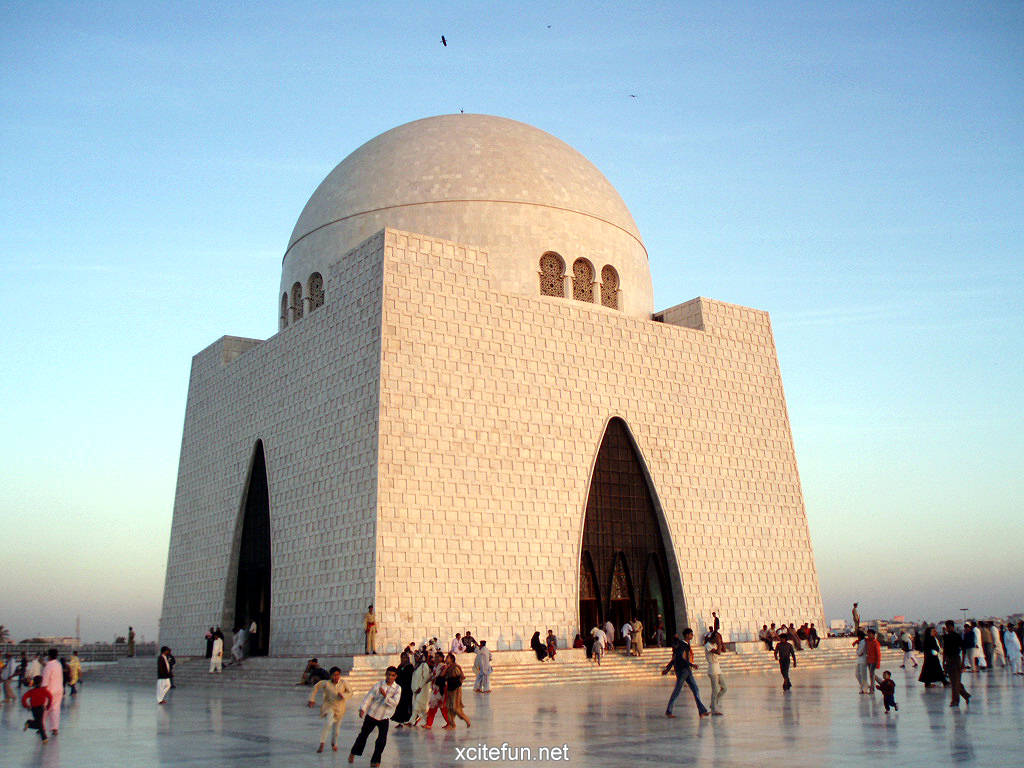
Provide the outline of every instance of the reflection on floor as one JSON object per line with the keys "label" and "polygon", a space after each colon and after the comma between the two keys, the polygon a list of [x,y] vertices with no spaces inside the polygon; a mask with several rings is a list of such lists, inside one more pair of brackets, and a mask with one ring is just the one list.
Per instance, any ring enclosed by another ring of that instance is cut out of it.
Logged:
{"label": "reflection on floor", "polygon": [[[716,766],[754,766],[798,760],[824,766],[876,764],[923,765],[1021,765],[1020,725],[1024,720],[1024,679],[1000,671],[964,676],[974,697],[969,708],[949,709],[949,693],[940,688],[925,691],[912,671],[893,668],[900,712],[885,714],[880,696],[858,696],[853,669],[793,670],[794,690],[783,695],[779,675],[753,674],[730,679],[723,705],[726,716],[698,720],[691,694],[684,688],[671,721],[663,715],[673,679],[654,676],[650,681],[496,690],[486,697],[466,689],[464,699],[473,728],[442,732],[440,715],[432,731],[391,730],[383,766],[427,766],[471,763],[526,764],[527,748],[533,763],[571,765],[681,764],[695,761]],[[21,731],[27,713],[10,703],[0,707],[0,753],[4,766],[217,766],[221,768],[262,766],[343,765],[357,730],[358,699],[347,709],[338,753],[315,754],[321,720],[304,705],[309,690],[224,690],[175,688],[166,706],[157,707],[152,686],[86,682],[80,695],[65,702],[59,736],[44,745],[33,735]],[[706,704],[711,692],[702,668],[696,677]],[[498,752],[481,754],[479,746],[496,747]],[[367,766],[371,749],[355,764]],[[542,747],[554,759],[540,761]],[[519,758],[482,760],[493,755]],[[566,746],[568,759],[555,749]]]}

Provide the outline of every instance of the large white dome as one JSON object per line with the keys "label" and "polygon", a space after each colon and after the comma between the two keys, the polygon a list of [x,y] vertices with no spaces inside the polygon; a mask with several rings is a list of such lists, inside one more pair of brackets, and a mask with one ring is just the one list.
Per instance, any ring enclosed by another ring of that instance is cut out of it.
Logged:
{"label": "large white dome", "polygon": [[620,308],[628,314],[648,318],[652,311],[652,288],[646,253],[636,225],[618,193],[594,165],[564,142],[532,126],[495,116],[457,114],[422,119],[395,128],[365,143],[341,162],[316,189],[298,219],[284,257],[281,290],[285,293],[296,281],[304,285],[313,271],[328,277],[327,267],[368,237],[387,226],[482,247],[489,252],[489,277],[496,290],[539,296],[539,260],[546,251],[561,254],[569,273],[576,258],[589,259],[598,279],[605,264],[614,267],[620,279]]}

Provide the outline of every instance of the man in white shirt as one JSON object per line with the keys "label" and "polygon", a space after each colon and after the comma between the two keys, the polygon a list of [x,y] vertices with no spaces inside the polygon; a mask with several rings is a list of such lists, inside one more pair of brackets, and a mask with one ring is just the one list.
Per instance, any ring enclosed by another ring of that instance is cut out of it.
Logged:
{"label": "man in white shirt", "polygon": [[209,669],[209,673],[221,673],[222,669],[224,646],[224,640],[220,631],[215,630],[212,643]]}
{"label": "man in white shirt", "polygon": [[450,646],[450,653],[456,654],[463,653],[465,649],[461,639],[461,633],[456,633],[455,637],[452,642]]}
{"label": "man in white shirt", "polygon": [[348,762],[353,763],[356,756],[361,756],[370,732],[376,728],[378,732],[370,765],[375,768],[380,765],[382,753],[386,745],[389,722],[401,698],[401,689],[397,682],[398,669],[391,665],[386,671],[385,679],[375,684],[367,693],[360,706],[359,715],[364,721],[348,757]]}
{"label": "man in white shirt", "polygon": [[719,716],[724,714],[720,709],[720,703],[727,689],[725,683],[720,664],[720,657],[724,650],[724,644],[720,634],[717,630],[713,629],[706,634],[704,641],[704,647],[712,693],[711,698],[711,714]]}
{"label": "man in white shirt", "polygon": [[41,654],[32,657],[27,666],[25,673],[25,677],[30,683],[37,676],[41,676],[43,667],[41,660]]}
{"label": "man in white shirt", "polygon": [[52,735],[58,735],[62,700],[64,691],[63,676],[63,667],[58,658],[58,652],[55,648],[51,648],[48,653],[49,658],[42,671],[42,686],[50,692],[51,698],[51,703],[47,708],[44,715],[44,730],[49,729]]}
{"label": "man in white shirt", "polygon": [[1006,653],[1007,663],[1013,674],[1019,675],[1024,674],[1022,670],[1022,650],[1020,642],[1010,623],[1007,623],[1006,627],[1003,633],[1003,641]]}
{"label": "man in white shirt", "polygon": [[632,630],[631,623],[627,620],[622,626],[620,631],[621,635],[625,642],[625,650],[627,657],[631,652],[631,640]]}
{"label": "man in white shirt", "polygon": [[321,733],[318,754],[323,752],[327,736],[333,728],[331,741],[332,749],[337,752],[337,741],[341,722],[344,716],[346,707],[346,700],[352,693],[345,682],[341,678],[341,670],[337,667],[332,667],[329,673],[331,677],[327,680],[320,680],[313,687],[308,702],[308,707],[314,708],[318,691],[322,691],[323,699],[320,716],[325,720]]}

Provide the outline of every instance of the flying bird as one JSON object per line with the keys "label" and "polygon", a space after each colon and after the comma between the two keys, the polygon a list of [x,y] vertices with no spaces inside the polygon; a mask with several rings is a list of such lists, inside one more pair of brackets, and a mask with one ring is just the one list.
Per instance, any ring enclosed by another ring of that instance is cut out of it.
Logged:
{"label": "flying bird", "polygon": [[630,94],[630,97],[636,99],[637,97],[637,95],[635,94]]}
{"label": "flying bird", "polygon": [[447,47],[447,43],[446,39],[444,35],[442,35],[440,40],[443,46],[446,47]]}

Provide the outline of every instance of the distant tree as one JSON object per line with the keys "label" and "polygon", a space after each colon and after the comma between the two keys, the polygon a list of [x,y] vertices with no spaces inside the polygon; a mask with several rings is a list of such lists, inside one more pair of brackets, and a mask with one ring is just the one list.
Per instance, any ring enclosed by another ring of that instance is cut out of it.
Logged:
{"label": "distant tree", "polygon": [[0,625],[0,643],[9,643],[11,640],[10,633],[8,629],[4,625]]}
{"label": "distant tree", "polygon": [[117,636],[115,639],[115,644],[125,644],[126,640],[124,636]]}

